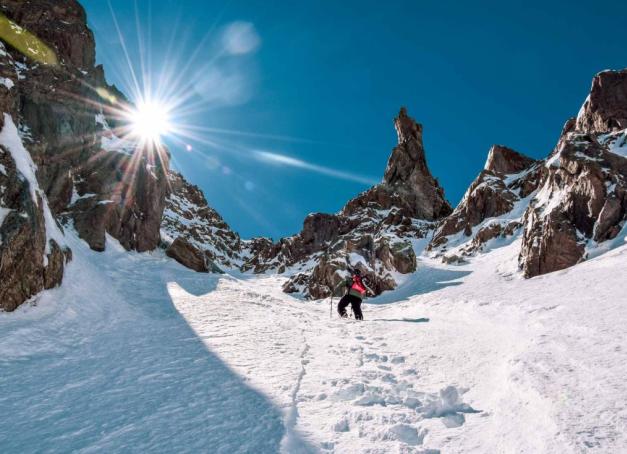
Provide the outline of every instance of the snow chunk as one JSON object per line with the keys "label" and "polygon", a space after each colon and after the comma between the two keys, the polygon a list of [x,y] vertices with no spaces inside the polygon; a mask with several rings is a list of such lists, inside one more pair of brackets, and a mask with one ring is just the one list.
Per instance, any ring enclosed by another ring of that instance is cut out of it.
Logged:
{"label": "snow chunk", "polygon": [[362,263],[364,266],[369,267],[368,263],[367,263],[365,258],[361,255],[357,253],[353,252],[352,251],[349,255],[349,262],[352,267],[354,267],[359,264]]}
{"label": "snow chunk", "polygon": [[19,80],[23,80],[27,77],[23,74],[29,69],[27,65],[21,62],[14,62],[14,67]]}
{"label": "snow chunk", "polygon": [[349,423],[347,419],[343,418],[335,424],[333,426],[333,431],[336,432],[348,432],[350,429]]}
{"label": "snow chunk", "polygon": [[583,115],[584,115],[586,107],[589,104],[590,100],[590,94],[588,94],[585,100],[577,114],[576,121],[579,122]]}
{"label": "snow chunk", "polygon": [[0,206],[0,225],[1,227],[8,214],[13,210],[8,208],[2,207]]}
{"label": "snow chunk", "polygon": [[560,157],[561,159],[561,150],[554,154],[554,155],[547,159],[545,166],[548,168],[553,167],[559,167],[561,164]]}
{"label": "snow chunk", "polygon": [[558,207],[563,199],[566,189],[560,188],[554,191],[549,181],[548,180],[535,196],[532,202],[538,207],[542,207],[542,215],[545,216],[551,213],[554,209]]}
{"label": "snow chunk", "polygon": [[14,82],[9,78],[4,77],[0,77],[0,84],[5,86],[7,89],[11,90],[14,86]]}
{"label": "snow chunk", "polygon": [[337,400],[348,401],[355,399],[360,396],[365,392],[365,387],[363,383],[356,383],[341,389],[334,394],[334,398]]}
{"label": "snow chunk", "polygon": [[423,440],[427,432],[424,430],[419,432],[415,427],[405,424],[398,424],[390,428],[385,438],[400,441],[409,445],[418,445],[423,443]]}
{"label": "snow chunk", "polygon": [[476,410],[461,401],[458,390],[453,386],[448,386],[440,391],[437,397],[426,404],[421,410],[426,418],[443,418],[443,424],[447,427],[458,427],[464,424],[465,420],[463,413],[476,413]]}

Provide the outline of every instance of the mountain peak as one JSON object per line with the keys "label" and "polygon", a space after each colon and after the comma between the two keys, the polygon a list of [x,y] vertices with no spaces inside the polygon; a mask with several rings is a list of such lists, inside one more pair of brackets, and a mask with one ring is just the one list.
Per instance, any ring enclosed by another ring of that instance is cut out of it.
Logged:
{"label": "mountain peak", "polygon": [[581,132],[600,133],[621,130],[627,128],[627,69],[620,70],[606,70],[595,75],[593,79],[590,93],[579,111],[576,122],[576,129]]}
{"label": "mountain peak", "polygon": [[452,211],[450,206],[444,197],[444,193],[437,180],[433,177],[428,168],[422,139],[422,126],[407,114],[407,110],[403,107],[393,122],[398,135],[398,144],[393,149],[389,158],[382,183],[374,187],[348,202],[343,210],[343,214],[351,214],[364,207],[376,207],[380,209],[389,209],[394,207],[402,210],[405,216],[431,221],[436,220],[447,215]]}
{"label": "mountain peak", "polygon": [[390,157],[388,163],[384,176],[384,182],[392,185],[407,184],[414,174],[419,173],[419,174],[431,177],[430,173],[427,167],[422,137],[422,125],[416,122],[413,118],[408,115],[405,107],[402,107],[398,115],[394,120],[394,126],[396,130],[398,138],[398,145],[394,148]]}
{"label": "mountain peak", "polygon": [[398,115],[394,120],[394,125],[397,133],[399,145],[412,140],[422,140],[422,125],[417,122],[407,114],[407,110],[405,107],[401,107]]}
{"label": "mountain peak", "polygon": [[530,166],[534,161],[534,160],[508,147],[500,145],[493,145],[489,151],[487,160],[484,169],[501,174],[511,174],[520,172]]}

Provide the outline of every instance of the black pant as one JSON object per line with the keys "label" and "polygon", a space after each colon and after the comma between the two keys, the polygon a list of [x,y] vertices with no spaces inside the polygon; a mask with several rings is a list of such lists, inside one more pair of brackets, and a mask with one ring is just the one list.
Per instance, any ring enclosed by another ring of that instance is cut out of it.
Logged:
{"label": "black pant", "polygon": [[338,312],[341,317],[347,317],[346,309],[349,304],[351,305],[356,320],[363,320],[363,316],[361,308],[362,299],[358,297],[353,295],[347,294],[341,298],[338,304]]}

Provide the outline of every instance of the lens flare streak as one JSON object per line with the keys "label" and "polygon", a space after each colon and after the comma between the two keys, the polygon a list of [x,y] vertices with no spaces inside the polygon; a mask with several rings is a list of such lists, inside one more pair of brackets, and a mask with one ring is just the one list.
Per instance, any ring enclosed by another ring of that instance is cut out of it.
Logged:
{"label": "lens flare streak", "polygon": [[276,153],[264,151],[254,151],[254,156],[260,161],[272,164],[279,165],[307,170],[334,178],[352,181],[368,185],[373,185],[377,183],[375,179],[318,165],[288,156]]}

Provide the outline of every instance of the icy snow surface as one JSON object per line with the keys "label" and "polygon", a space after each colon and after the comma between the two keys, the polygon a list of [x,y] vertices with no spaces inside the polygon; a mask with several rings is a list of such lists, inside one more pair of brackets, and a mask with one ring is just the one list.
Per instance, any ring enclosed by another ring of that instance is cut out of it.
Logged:
{"label": "icy snow surface", "polygon": [[167,452],[270,453],[274,452],[401,453],[522,453],[627,452],[627,391],[627,298],[623,290],[627,266],[627,245],[567,270],[524,281],[515,270],[518,241],[473,259],[472,265],[451,267],[421,257],[418,271],[394,292],[386,293],[364,306],[365,322],[331,318],[329,301],[302,302],[280,292],[282,278],[195,274],[158,253],[131,254],[109,239],[106,252],[98,255],[71,234],[67,235],[75,256],[62,287],[42,293],[36,301],[0,316],[0,441],[3,452]]}

